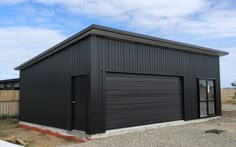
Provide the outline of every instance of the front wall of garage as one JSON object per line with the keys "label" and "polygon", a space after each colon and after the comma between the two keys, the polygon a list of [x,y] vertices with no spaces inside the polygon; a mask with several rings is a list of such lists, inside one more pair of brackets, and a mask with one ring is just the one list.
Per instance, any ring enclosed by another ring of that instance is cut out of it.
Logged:
{"label": "front wall of garage", "polygon": [[[103,107],[101,106],[105,115],[106,107],[104,102],[105,96],[104,91],[105,85],[103,81],[105,81],[107,71],[108,72],[122,73],[145,74],[161,75],[176,76],[183,76],[183,94],[184,104],[183,108],[184,112],[184,119],[187,120],[197,119],[199,114],[198,99],[197,78],[206,78],[215,79],[216,93],[216,114],[221,116],[220,88],[219,61],[219,57],[200,54],[172,49],[133,42],[97,36],[96,40],[98,45],[99,59],[99,70],[98,72],[100,79],[97,80],[100,84],[100,90],[104,92],[99,93],[98,97],[100,97],[101,102],[99,102],[105,106]],[[106,120],[105,116],[102,122],[105,126]]]}

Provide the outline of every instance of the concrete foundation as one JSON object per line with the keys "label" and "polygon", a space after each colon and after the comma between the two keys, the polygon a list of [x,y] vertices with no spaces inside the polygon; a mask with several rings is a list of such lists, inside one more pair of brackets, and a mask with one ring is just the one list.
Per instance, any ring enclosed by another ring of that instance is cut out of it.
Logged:
{"label": "concrete foundation", "polygon": [[132,127],[119,129],[111,130],[106,131],[106,133],[91,135],[89,135],[82,131],[74,130],[70,131],[62,129],[35,124],[21,121],[19,122],[22,127],[31,129],[48,134],[63,138],[68,139],[74,140],[80,142],[84,142],[93,139],[102,138],[111,136],[118,135],[135,132],[161,128],[171,126],[176,126],[194,123],[199,123],[215,119],[220,118],[220,116],[216,117],[215,117],[200,119],[188,121],[180,120],[181,121],[176,121],[161,123],[147,125],[139,126]]}

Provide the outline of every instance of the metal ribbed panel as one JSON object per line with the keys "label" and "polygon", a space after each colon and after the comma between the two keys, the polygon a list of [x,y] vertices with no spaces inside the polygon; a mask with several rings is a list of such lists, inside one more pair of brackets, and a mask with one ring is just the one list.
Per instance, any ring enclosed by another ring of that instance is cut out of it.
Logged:
{"label": "metal ribbed panel", "polygon": [[67,47],[63,50],[21,71],[21,80],[20,87],[21,85],[20,100],[20,120],[50,126],[67,129],[71,127],[71,78],[73,75],[84,74],[88,74],[90,69],[89,62],[90,58],[89,54],[90,40],[88,37]]}
{"label": "metal ribbed panel", "polygon": [[104,91],[105,92],[106,110],[106,129],[113,129],[118,128],[129,127],[138,125],[142,125],[161,122],[179,120],[183,119],[183,105],[182,82],[180,77],[163,76],[145,75],[130,74],[112,73],[107,73],[106,75]]}
{"label": "metal ribbed panel", "polygon": [[218,91],[220,91],[219,78],[219,57],[193,53],[176,50],[158,46],[154,46],[120,40],[109,38],[99,36],[98,39],[98,49],[100,52],[104,52],[105,55],[99,58],[105,58],[105,68],[101,66],[100,68],[106,71],[115,72],[138,73],[146,74],[167,75],[179,76],[183,76],[184,90],[184,120],[198,119],[198,103],[197,82],[197,78],[210,78],[216,80],[216,95],[217,115],[221,115],[220,100],[220,96]]}

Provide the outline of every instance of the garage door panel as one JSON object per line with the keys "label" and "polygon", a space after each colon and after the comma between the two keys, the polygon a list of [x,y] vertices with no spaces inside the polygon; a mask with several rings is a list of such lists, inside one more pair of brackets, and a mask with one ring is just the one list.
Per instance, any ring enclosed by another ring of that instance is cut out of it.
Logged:
{"label": "garage door panel", "polygon": [[177,92],[181,89],[176,89],[176,87],[165,86],[159,87],[154,87],[155,85],[144,86],[146,85],[138,86],[129,86],[129,87],[122,85],[117,85],[115,86],[109,85],[108,84],[109,88],[105,88],[105,90],[113,92],[114,91],[118,91],[116,92],[123,91],[133,91],[134,87],[137,90],[141,91],[139,92],[146,91],[160,91],[164,90],[168,88],[168,90],[174,90],[171,92]]}
{"label": "garage door panel", "polygon": [[[147,100],[152,99],[150,100],[155,100],[156,96],[156,94],[148,94],[148,92],[145,96],[144,94],[142,95],[136,93],[132,93],[132,95],[126,95],[121,92],[122,93],[115,93],[120,95],[109,95],[108,92],[106,96],[109,96],[109,99],[106,101],[114,101],[118,100],[116,101],[123,100],[135,100],[139,101],[143,100]],[[158,99],[173,99],[171,100],[177,99],[174,97],[178,96],[182,96],[182,94],[181,93],[175,94],[169,93],[167,96],[166,93],[162,93],[164,94],[158,94]],[[126,94],[128,94],[127,92]],[[137,95],[134,95],[135,94]]]}
{"label": "garage door panel", "polygon": [[[177,106],[181,105],[182,102],[176,100],[172,101],[171,105],[168,101],[164,100],[166,101],[160,101],[156,100],[152,102],[150,101],[146,101],[140,102],[130,101],[122,102],[124,101],[110,102],[112,101],[108,102],[107,103],[107,107],[113,109],[118,108],[122,109],[123,108],[132,108],[149,107],[161,107],[159,108],[164,107],[170,107]],[[135,106],[134,104],[135,102]]]}
{"label": "garage door panel", "polygon": [[[112,113],[113,113],[112,111],[108,111],[107,114],[111,115],[109,118],[121,118],[121,115],[125,116],[132,115],[136,116],[137,118],[137,112],[139,115],[144,114],[148,115],[149,114],[156,115],[169,113],[170,114],[178,114],[178,112],[182,112],[178,109],[180,108],[175,107],[174,106],[172,110],[171,108],[171,112],[169,109],[163,108],[158,109],[158,110],[151,108],[147,109],[149,108],[143,109],[142,111],[135,109],[137,110],[132,111],[131,110],[128,114],[127,111],[121,110],[117,110],[116,115],[112,115]],[[179,115],[181,115],[180,113]],[[110,119],[106,119],[108,120]]]}
{"label": "garage door panel", "polygon": [[[179,83],[177,82],[168,82],[170,83],[158,82],[147,83],[141,82],[124,82],[126,83],[116,82],[114,84],[114,80],[113,82],[111,80],[111,82],[106,84],[109,86],[115,86],[113,87],[107,87],[109,91],[109,88],[117,88],[119,89],[121,85],[127,87],[146,87],[150,86],[148,87],[155,85],[155,87],[153,87],[153,88],[157,87],[155,88],[157,89],[168,86],[170,88],[176,88],[176,89],[179,87],[174,87],[173,84],[177,85]],[[118,79],[113,79],[116,80]],[[162,85],[157,85],[160,84]],[[146,82],[148,82],[147,80]]]}
{"label": "garage door panel", "polygon": [[131,81],[125,79],[120,81],[119,82],[119,78],[113,78],[112,80],[108,81],[107,80],[107,84],[113,85],[114,84],[114,81],[118,81],[116,82],[115,83],[122,85],[135,85],[136,83],[141,84],[150,85],[157,84],[161,83],[159,84],[169,85],[173,84],[178,83],[178,80],[170,81],[171,80],[161,79],[152,79],[144,78],[143,81],[138,81],[137,78],[135,78]]}
{"label": "garage door panel", "polygon": [[[156,115],[160,114],[164,114],[168,113],[169,115],[171,114],[175,114],[175,113],[177,114],[181,112],[176,106],[176,108],[174,107],[171,111],[168,109],[161,108],[158,110],[156,110],[152,108],[148,109],[148,108],[141,110],[143,111],[136,110],[130,111],[128,114],[127,111],[119,110],[118,109],[115,116],[114,114],[113,116],[112,111],[107,112],[108,115],[112,115],[108,118],[106,119],[109,120],[109,118],[113,118],[115,117],[120,118],[120,115],[125,115],[123,116],[129,115],[133,115],[137,117],[137,114],[138,113],[139,113],[138,115],[145,114],[145,113],[148,114],[152,114]],[[180,113],[179,115],[181,115]]]}
{"label": "garage door panel", "polygon": [[[160,116],[146,115],[141,118],[140,116],[139,118],[132,116],[128,115],[127,117],[115,118],[108,120],[107,119],[108,125],[112,123],[115,123],[111,125],[125,123],[124,125],[127,126],[127,124],[133,124],[131,123],[138,124],[138,123],[139,121],[140,122],[140,125],[143,125],[142,121],[143,122],[152,122],[157,123],[164,122],[162,121],[166,119],[168,120],[166,117],[165,114],[160,115],[162,114],[158,115]],[[172,119],[168,119],[170,120],[174,119],[178,119],[180,116],[176,114],[173,114],[172,117]],[[138,121],[137,123],[136,121],[137,121]]]}
{"label": "garage door panel", "polygon": [[121,119],[116,120],[112,120],[107,122],[107,127],[113,129],[117,128],[121,128],[133,126],[146,125],[151,124],[164,122],[173,121],[173,119],[176,120],[178,120],[180,116],[176,115],[177,116],[173,115],[172,118],[166,118],[164,114],[163,116],[153,117],[147,117],[146,119],[144,118],[135,118],[127,119],[119,120]]}
{"label": "garage door panel", "polygon": [[121,95],[125,96],[128,95],[126,96],[142,95],[146,96],[147,95],[153,95],[157,96],[155,95],[165,96],[168,91],[168,94],[173,95],[181,95],[181,94],[175,91],[170,91],[166,90],[162,91],[161,90],[153,91],[144,91],[136,90],[138,91],[133,90],[131,91],[108,91],[107,90],[106,95],[111,96],[117,96],[117,95],[121,96]]}
{"label": "garage door panel", "polygon": [[183,119],[183,114],[182,105],[183,101],[182,96],[182,83],[181,78],[177,77],[161,76],[139,75],[131,74],[123,74],[107,73],[105,80],[105,84],[104,91],[105,89],[106,108],[106,128],[111,129],[141,125],[169,121],[178,120]]}
{"label": "garage door panel", "polygon": [[[107,73],[110,74],[109,76],[108,74],[106,79],[108,82],[111,81],[113,82],[115,80],[118,82],[127,82],[131,81],[132,83],[132,81],[136,83],[137,82],[144,82],[148,81],[153,82],[159,82],[157,83],[162,82],[164,83],[169,82],[174,82],[178,83],[178,79],[175,78],[177,77],[170,77],[172,76],[166,77],[168,76],[164,77],[165,76],[161,77],[159,76],[154,77],[154,76],[152,77],[148,75],[144,75],[130,74],[124,74],[122,75],[118,73]],[[111,74],[113,74],[112,76]],[[116,74],[115,76],[114,74]],[[148,76],[150,77],[147,77]]]}
{"label": "garage door panel", "polygon": [[[171,100],[178,102],[178,101],[182,102],[180,101],[182,100],[177,100],[171,97],[165,96],[161,96],[157,98],[159,99],[155,99],[155,96],[148,96],[150,97],[140,95],[136,97],[128,97],[116,96],[112,96],[112,98],[108,100],[107,99],[107,103],[111,103],[114,102],[114,103],[118,102],[122,103],[123,102],[125,103],[129,101],[134,101],[138,103],[140,101],[138,100],[142,101],[146,101],[150,102],[149,101],[153,102],[158,101],[156,102],[160,102],[164,101],[163,102]],[[180,94],[179,96],[181,96]]]}
{"label": "garage door panel", "polygon": [[[158,102],[144,101],[139,103],[134,101],[127,101],[125,102],[121,101],[117,101],[119,102],[113,102],[107,103],[108,107],[107,105],[108,110],[109,108],[112,109],[120,108],[121,109],[136,108],[137,110],[137,108],[154,107],[154,108],[158,107],[162,108],[160,107],[170,108],[176,106],[180,107],[178,106],[182,103],[178,101],[172,101],[171,105],[168,101],[164,102]],[[134,104],[135,102],[135,106]]]}
{"label": "garage door panel", "polygon": [[[128,90],[125,88],[129,88],[127,89],[131,90],[135,87],[137,89],[139,89],[144,90],[140,88],[142,88],[146,89],[150,91],[150,90],[154,90],[163,89],[163,90],[167,88],[169,88],[173,90],[179,90],[178,88],[180,87],[172,87],[172,85],[167,85],[157,86],[157,84],[153,83],[155,84],[150,84],[146,85],[148,84],[137,83],[134,85],[117,84],[116,84],[115,83],[113,84],[108,84],[106,88],[105,86],[105,90],[110,90],[114,91],[113,90],[117,91],[122,90]],[[174,84],[176,83],[171,83]],[[140,85],[137,85],[138,84]]]}
{"label": "garage door panel", "polygon": [[[116,116],[112,115],[108,120],[107,118],[107,121],[111,120],[124,121],[127,119],[139,119],[150,120],[148,119],[152,120],[154,118],[165,118],[166,116],[166,112],[155,111],[149,112],[145,111],[143,112],[139,112],[139,117],[137,117],[137,115],[133,113],[131,113],[124,115],[123,114],[117,115]],[[180,114],[178,114],[175,112],[167,112],[173,116],[180,116]]]}

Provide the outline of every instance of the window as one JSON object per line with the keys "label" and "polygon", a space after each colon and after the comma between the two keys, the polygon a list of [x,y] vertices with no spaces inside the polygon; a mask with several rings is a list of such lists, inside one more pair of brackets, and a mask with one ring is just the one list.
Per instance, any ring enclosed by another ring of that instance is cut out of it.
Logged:
{"label": "window", "polygon": [[215,115],[215,89],[214,80],[208,80],[200,79],[199,82],[199,101],[200,99],[199,105],[200,117],[206,117],[210,116]]}
{"label": "window", "polygon": [[17,82],[18,83],[14,83],[14,90],[19,90],[19,83]]}
{"label": "window", "polygon": [[4,88],[4,84],[0,84],[0,90],[3,90]]}
{"label": "window", "polygon": [[199,84],[200,94],[200,101],[206,101],[207,97],[206,88],[206,84],[207,86],[206,80],[199,80]]}

